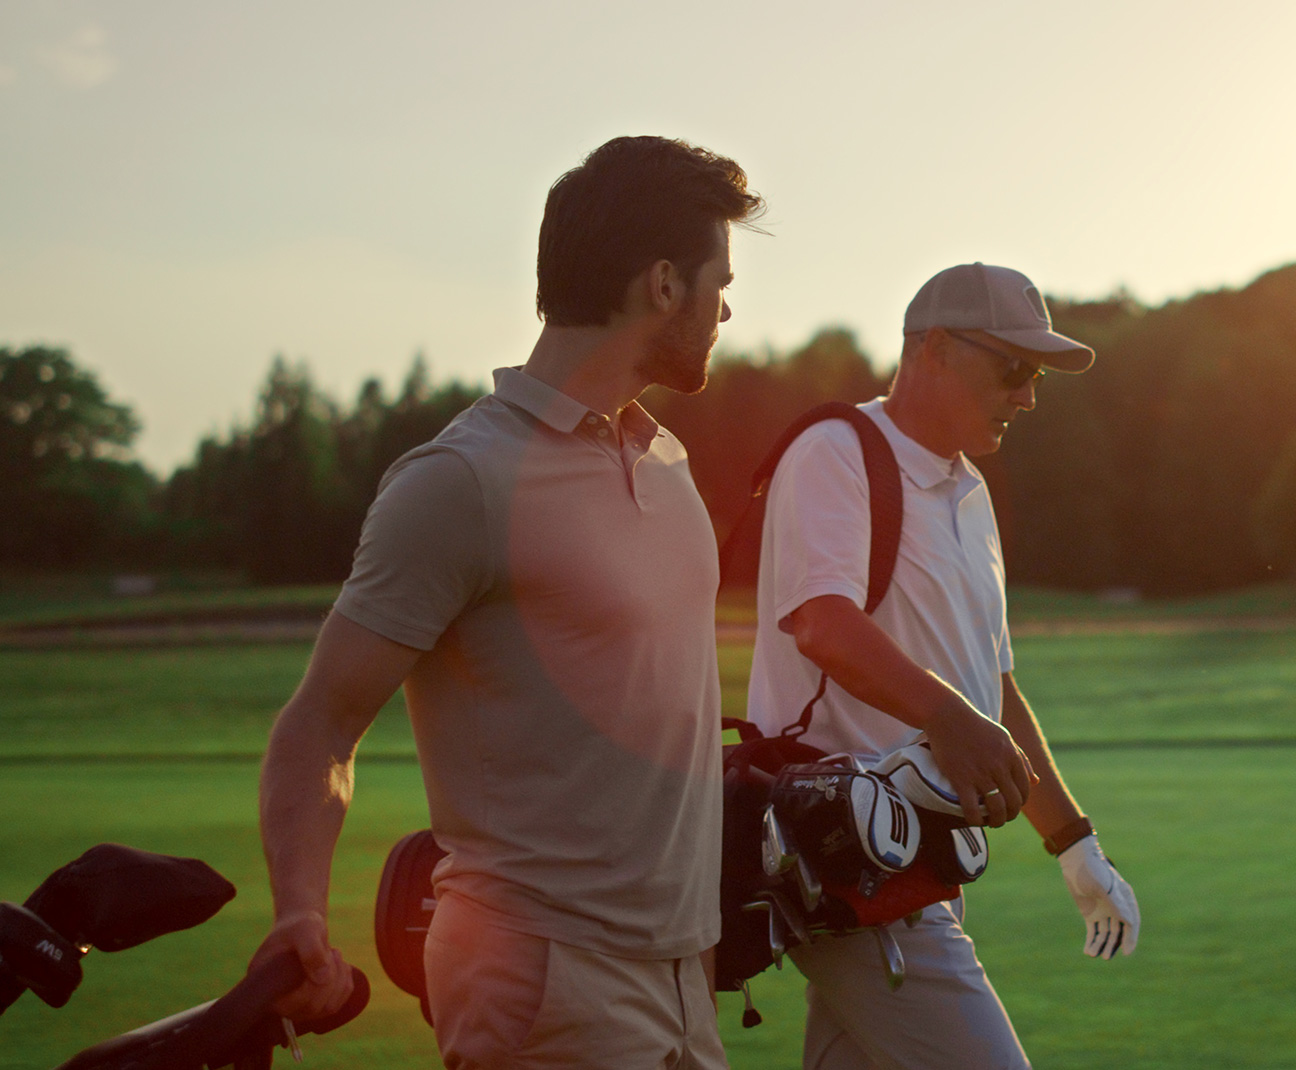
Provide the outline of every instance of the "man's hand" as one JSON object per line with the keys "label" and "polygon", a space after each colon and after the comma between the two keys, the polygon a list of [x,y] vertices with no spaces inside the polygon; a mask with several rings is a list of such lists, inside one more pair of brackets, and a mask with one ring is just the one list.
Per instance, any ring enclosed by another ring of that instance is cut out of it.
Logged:
{"label": "man's hand", "polygon": [[1119,948],[1127,956],[1136,948],[1140,925],[1140,914],[1136,898],[1130,885],[1122,878],[1102,851],[1096,837],[1090,834],[1060,853],[1058,857],[1064,879],[1085,921],[1086,927],[1085,954],[1110,960]]}
{"label": "man's hand", "polygon": [[999,826],[1017,815],[1036,780],[1029,762],[1006,729],[979,713],[955,688],[920,666],[861,608],[844,596],[824,595],[803,603],[788,616],[788,626],[800,652],[853,697],[927,733],[935,763],[958,796],[968,824]]}
{"label": "man's hand", "polygon": [[933,758],[959,798],[966,819],[970,825],[1001,826],[1018,815],[1033,785],[1038,782],[1029,761],[1005,728],[979,713],[958,695],[952,693],[925,725],[925,732],[931,744]]}
{"label": "man's hand", "polygon": [[302,963],[307,979],[300,987],[276,1003],[273,1008],[278,1015],[298,1021],[307,1021],[325,1017],[340,1008],[351,995],[353,987],[352,972],[337,949],[329,947],[326,920],[317,912],[306,912],[287,916],[277,922],[252,958],[251,966],[286,949],[294,952]]}

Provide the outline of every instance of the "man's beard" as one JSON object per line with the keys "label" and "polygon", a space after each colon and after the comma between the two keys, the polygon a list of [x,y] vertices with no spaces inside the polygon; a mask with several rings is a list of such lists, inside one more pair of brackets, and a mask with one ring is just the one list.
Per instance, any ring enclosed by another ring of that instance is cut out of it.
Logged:
{"label": "man's beard", "polygon": [[712,329],[709,335],[704,334],[695,320],[697,302],[691,295],[682,308],[663,326],[651,341],[649,351],[640,367],[651,382],[684,394],[698,393],[706,386],[709,355],[718,335],[717,329]]}

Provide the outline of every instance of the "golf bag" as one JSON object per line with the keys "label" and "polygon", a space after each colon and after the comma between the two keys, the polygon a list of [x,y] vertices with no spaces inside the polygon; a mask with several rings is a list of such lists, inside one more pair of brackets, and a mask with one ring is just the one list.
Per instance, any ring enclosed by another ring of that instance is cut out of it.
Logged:
{"label": "golf bag", "polygon": [[438,845],[430,828],[406,834],[390,851],[381,876],[375,907],[374,927],[376,951],[384,971],[397,987],[418,999],[423,1017],[429,1025],[433,1024],[427,995],[423,956],[425,939],[436,905],[431,882],[433,869],[448,853]]}
{"label": "golf bag", "polygon": [[726,718],[725,727],[739,730],[741,742],[725,747],[723,850],[721,882],[721,939],[716,951],[716,988],[746,993],[745,1027],[760,1023],[747,989],[747,980],[780,961],[788,949],[824,936],[876,929],[892,989],[903,982],[903,959],[885,927],[938,902],[957,898],[961,885],[977,879],[987,866],[988,850],[983,828],[967,826],[958,803],[937,771],[926,741],[915,742],[867,767],[850,754],[827,755],[792,736],[765,737],[749,723]]}
{"label": "golf bag", "polygon": [[64,1006],[83,978],[80,961],[90,947],[111,952],[130,948],[161,935],[193,927],[207,920],[236,894],[233,885],[200,860],[161,855],[117,844],[99,844],[51,874],[21,905],[0,902],[0,1015],[28,989],[53,1008]]}
{"label": "golf bag", "polygon": [[[0,1015],[28,989],[52,1007],[63,1007],[83,978],[81,961],[91,946],[114,953],[205,922],[236,894],[234,886],[212,868],[197,859],[168,856],[107,842],[96,846],[50,875],[22,905],[0,902]],[[58,1066],[56,1070],[205,1070],[271,1070],[276,1047],[291,1047],[298,1056],[297,1038],[306,1034],[329,1032],[362,1012],[370,995],[366,976],[352,968],[353,993],[341,1009],[324,1018],[288,1021],[273,1011],[273,1003],[300,985],[306,976],[295,952],[283,951],[250,967],[245,977],[217,999],[171,1015],[83,1049]]]}

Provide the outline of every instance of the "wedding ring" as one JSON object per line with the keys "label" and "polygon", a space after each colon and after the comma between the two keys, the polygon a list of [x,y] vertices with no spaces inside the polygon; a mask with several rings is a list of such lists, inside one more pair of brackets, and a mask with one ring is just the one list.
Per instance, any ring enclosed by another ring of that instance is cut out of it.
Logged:
{"label": "wedding ring", "polygon": [[1000,789],[994,788],[983,793],[983,798],[988,798],[991,796],[1001,794]]}

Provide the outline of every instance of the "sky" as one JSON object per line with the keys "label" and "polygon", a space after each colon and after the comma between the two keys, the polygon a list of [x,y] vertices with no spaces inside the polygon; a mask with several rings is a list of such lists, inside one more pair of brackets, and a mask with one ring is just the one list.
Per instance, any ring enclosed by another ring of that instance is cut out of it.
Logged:
{"label": "sky", "polygon": [[161,476],[190,459],[200,438],[248,424],[272,358],[305,361],[318,385],[346,407],[372,375],[394,394],[420,351],[435,380],[488,384],[492,367],[523,363],[541,327],[534,313],[535,240],[549,184],[599,144],[622,133],[678,136],[738,159],[769,206],[762,234],[734,232],[732,318],[721,330],[719,352],[788,352],[830,325],[850,328],[880,369],[896,359],[904,306],[925,279],[948,265],[976,260],[1022,269],[1049,295],[1094,300],[1123,287],[1150,305],[1248,281],[1296,258],[1295,5],[1288,0],[1049,0],[750,1],[396,0],[0,0],[0,346],[61,345],[144,423],[135,454]]}

